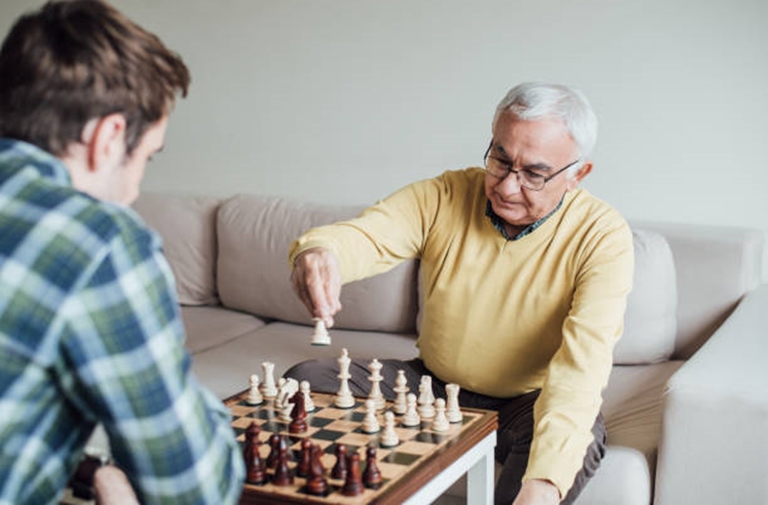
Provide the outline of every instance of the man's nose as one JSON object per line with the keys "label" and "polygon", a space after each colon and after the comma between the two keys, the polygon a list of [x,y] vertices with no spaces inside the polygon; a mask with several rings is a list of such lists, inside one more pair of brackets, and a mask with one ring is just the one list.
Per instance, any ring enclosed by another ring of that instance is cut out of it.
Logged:
{"label": "man's nose", "polygon": [[521,185],[519,179],[519,173],[513,172],[510,171],[505,178],[498,182],[498,191],[503,194],[518,194],[521,190]]}

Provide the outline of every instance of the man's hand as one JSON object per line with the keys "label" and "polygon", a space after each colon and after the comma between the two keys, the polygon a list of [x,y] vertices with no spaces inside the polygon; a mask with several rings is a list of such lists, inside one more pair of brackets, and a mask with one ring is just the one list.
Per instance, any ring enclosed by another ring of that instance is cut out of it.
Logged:
{"label": "man's hand", "polygon": [[342,282],[340,268],[336,255],[328,249],[322,248],[314,248],[303,252],[295,259],[291,279],[294,291],[306,306],[312,316],[322,318],[327,328],[333,327],[333,316],[341,310],[340,295]]}
{"label": "man's hand", "polygon": [[548,481],[537,479],[533,479],[523,482],[521,490],[512,505],[556,505],[560,503],[560,496],[559,491],[555,485]]}
{"label": "man's hand", "polygon": [[95,495],[96,503],[100,505],[139,505],[139,502],[125,474],[115,466],[107,465],[98,469],[95,474],[93,484]]}

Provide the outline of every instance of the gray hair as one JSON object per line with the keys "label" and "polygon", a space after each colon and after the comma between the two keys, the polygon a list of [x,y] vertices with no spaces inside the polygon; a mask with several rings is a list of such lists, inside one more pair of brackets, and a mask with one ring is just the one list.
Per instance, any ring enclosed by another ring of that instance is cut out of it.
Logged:
{"label": "gray hair", "polygon": [[[497,106],[493,121],[494,128],[500,115],[505,112],[510,112],[520,120],[534,120],[549,117],[561,118],[579,149],[579,155],[582,161],[590,154],[596,142],[598,121],[586,97],[579,91],[563,85],[534,82],[520,83],[510,90]],[[581,167],[582,163],[578,163],[567,171],[569,175],[573,175]]]}

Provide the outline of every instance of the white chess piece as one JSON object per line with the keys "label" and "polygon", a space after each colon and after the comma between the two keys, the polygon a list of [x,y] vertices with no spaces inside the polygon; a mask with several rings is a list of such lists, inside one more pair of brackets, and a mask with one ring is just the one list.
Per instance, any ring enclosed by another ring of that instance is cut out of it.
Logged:
{"label": "white chess piece", "polygon": [[431,376],[425,375],[421,377],[421,382],[419,386],[419,390],[420,394],[418,400],[419,407],[418,408],[418,413],[422,419],[431,419],[435,414],[434,403],[435,399],[432,390],[432,383]]}
{"label": "white chess piece", "polygon": [[416,407],[417,401],[417,396],[413,393],[408,393],[406,402],[407,406],[406,411],[401,421],[401,425],[408,427],[415,427],[420,426],[421,421]]}
{"label": "white chess piece", "polygon": [[331,339],[326,327],[322,318],[314,318],[312,319],[315,323],[314,331],[312,336],[311,345],[320,346],[327,346],[331,344]]}
{"label": "white chess piece", "polygon": [[450,383],[445,386],[447,396],[446,407],[446,415],[450,423],[461,423],[463,419],[463,416],[461,412],[458,399],[460,388],[458,384]]}
{"label": "white chess piece", "polygon": [[444,399],[438,398],[435,402],[435,411],[434,420],[432,421],[431,428],[434,431],[439,432],[443,432],[448,431],[450,427],[449,422],[446,416],[446,404]]}
{"label": "white chess piece", "polygon": [[280,408],[279,420],[283,422],[289,423],[293,420],[291,416],[292,411],[295,405],[295,404],[285,401],[281,409]]}
{"label": "white chess piece", "polygon": [[311,396],[310,387],[310,383],[304,379],[300,384],[299,389],[302,393],[304,397],[305,411],[307,412],[311,412],[315,410],[315,406],[312,400]]}
{"label": "white chess piece", "polygon": [[386,403],[380,388],[380,383],[383,378],[380,372],[383,365],[376,359],[373,360],[368,367],[372,374],[367,378],[371,383],[371,390],[368,398],[374,401],[375,406],[377,410],[383,410],[386,404]]}
{"label": "white chess piece", "polygon": [[399,370],[396,378],[394,390],[397,394],[392,409],[396,414],[401,415],[405,413],[407,407],[406,396],[409,391],[407,385],[407,381],[404,370]]}
{"label": "white chess piece", "polygon": [[253,405],[258,405],[264,402],[263,397],[259,389],[259,378],[257,374],[252,374],[249,378],[249,385],[250,387],[248,395],[246,399],[246,403]]}
{"label": "white chess piece", "polygon": [[299,390],[299,384],[297,380],[292,378],[280,378],[278,382],[278,393],[275,402],[275,407],[277,410],[284,408],[289,399]]}
{"label": "white chess piece", "polygon": [[380,437],[380,443],[382,447],[393,447],[399,445],[399,437],[395,429],[395,414],[391,411],[386,411],[384,414],[384,429]]}
{"label": "white chess piece", "polygon": [[365,416],[361,424],[361,430],[365,433],[375,433],[380,431],[380,426],[377,419],[376,414],[377,410],[376,409],[375,401],[371,399],[367,399],[365,403],[366,411]]}
{"label": "white chess piece", "polygon": [[340,379],[340,387],[334,400],[334,404],[338,407],[343,408],[352,408],[355,404],[355,400],[350,390],[348,381],[351,377],[349,370],[351,359],[349,358],[347,348],[342,348],[342,354],[338,360],[340,372],[337,377]]}
{"label": "white chess piece", "polygon": [[262,362],[264,382],[261,385],[261,392],[264,398],[270,399],[274,398],[277,394],[277,388],[275,383],[274,374],[274,364],[270,362]]}

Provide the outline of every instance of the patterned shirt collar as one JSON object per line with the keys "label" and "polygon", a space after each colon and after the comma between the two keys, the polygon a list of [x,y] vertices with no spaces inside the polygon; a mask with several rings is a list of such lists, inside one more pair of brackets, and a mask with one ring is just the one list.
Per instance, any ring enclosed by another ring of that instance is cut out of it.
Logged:
{"label": "patterned shirt collar", "polygon": [[563,197],[553,211],[531,224],[527,226],[514,237],[510,237],[504,227],[504,220],[493,211],[490,200],[487,201],[485,214],[494,226],[502,235],[507,240],[516,241],[532,233],[544,223],[548,219],[560,209],[564,199],[564,195]]}
{"label": "patterned shirt collar", "polygon": [[32,169],[37,171],[41,176],[53,179],[57,184],[71,186],[71,179],[69,173],[64,164],[61,160],[48,152],[32,144],[23,141],[7,138],[0,138],[0,166],[5,168],[10,166],[18,170],[23,169]]}

